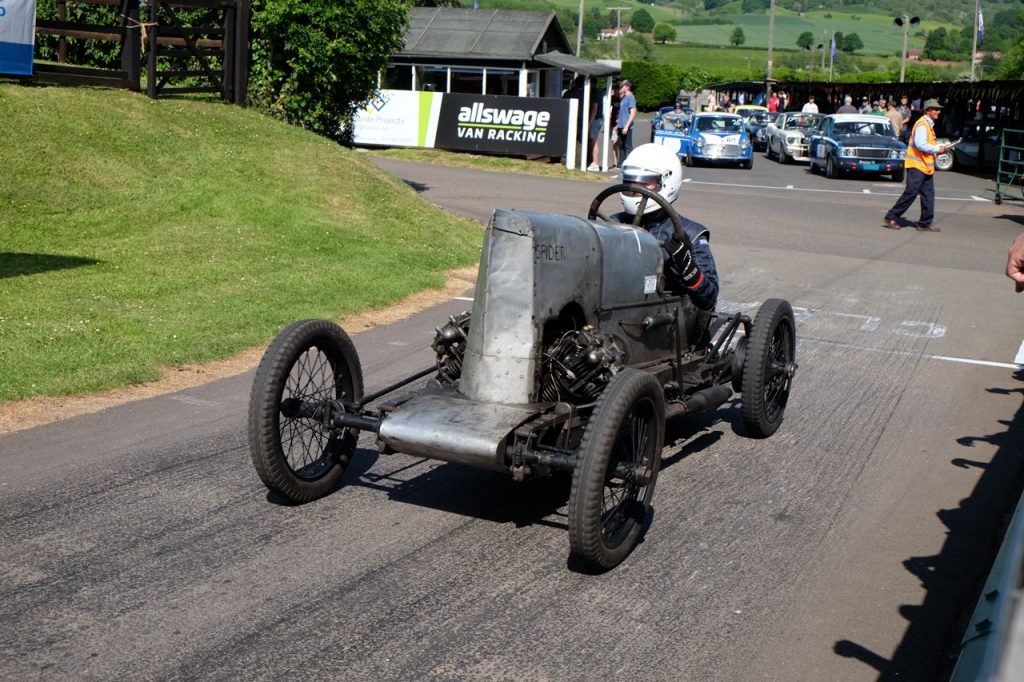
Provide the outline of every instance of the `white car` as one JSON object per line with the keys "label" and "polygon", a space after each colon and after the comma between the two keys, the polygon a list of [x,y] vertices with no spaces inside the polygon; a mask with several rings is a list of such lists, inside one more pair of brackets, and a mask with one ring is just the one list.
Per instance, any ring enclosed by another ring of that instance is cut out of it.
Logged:
{"label": "white car", "polygon": [[788,112],[781,114],[765,128],[766,138],[766,155],[770,158],[774,158],[781,163],[786,163],[792,160],[809,162],[809,140],[824,115],[816,113]]}

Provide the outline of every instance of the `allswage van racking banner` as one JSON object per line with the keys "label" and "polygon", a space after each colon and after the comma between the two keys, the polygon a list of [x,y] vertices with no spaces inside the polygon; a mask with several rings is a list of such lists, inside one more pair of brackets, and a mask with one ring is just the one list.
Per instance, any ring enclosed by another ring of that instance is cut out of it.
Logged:
{"label": "allswage van racking banner", "polygon": [[413,146],[514,155],[560,156],[566,152],[570,114],[570,100],[549,98],[533,98],[385,90],[356,115],[354,141],[358,144],[375,144],[393,146]]}

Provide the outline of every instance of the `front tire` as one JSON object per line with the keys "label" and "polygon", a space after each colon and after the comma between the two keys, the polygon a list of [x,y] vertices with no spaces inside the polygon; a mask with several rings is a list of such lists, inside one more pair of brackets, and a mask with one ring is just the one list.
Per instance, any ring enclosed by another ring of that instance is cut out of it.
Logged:
{"label": "front tire", "polygon": [[610,569],[622,562],[637,543],[649,508],[660,466],[665,427],[665,405],[662,386],[655,376],[639,370],[626,369],[615,376],[602,393],[585,428],[573,477],[568,510],[569,541],[572,554],[584,569],[601,571]]}
{"label": "front tire", "polygon": [[760,308],[754,320],[744,353],[742,375],[742,415],[747,434],[752,437],[761,438],[772,435],[781,425],[788,400],[793,375],[796,369],[795,354],[796,339],[794,318],[791,306],[787,301],[779,299],[768,299]]}
{"label": "front tire", "polygon": [[831,156],[828,156],[826,163],[826,176],[830,179],[836,179],[838,176],[838,170],[835,165]]}
{"label": "front tire", "polygon": [[248,436],[252,461],[258,475],[267,488],[291,503],[303,503],[322,497],[334,489],[349,463],[356,446],[359,431],[347,428],[334,430],[321,419],[325,406],[361,400],[363,393],[361,366],[353,344],[342,328],[325,320],[306,320],[294,323],[279,333],[265,353],[257,370],[251,392],[248,417]]}

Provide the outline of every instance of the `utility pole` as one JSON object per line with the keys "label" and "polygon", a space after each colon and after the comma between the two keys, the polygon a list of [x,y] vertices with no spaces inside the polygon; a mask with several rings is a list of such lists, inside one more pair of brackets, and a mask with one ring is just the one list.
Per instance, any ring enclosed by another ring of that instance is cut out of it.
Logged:
{"label": "utility pole", "polygon": [[579,57],[581,50],[583,34],[584,12],[584,0],[580,0],[579,7],[579,12],[578,27],[576,45],[576,56]]}
{"label": "utility pole", "polygon": [[621,61],[623,60],[623,10],[630,7],[608,7],[608,11],[613,10],[615,14],[615,58]]}
{"label": "utility pole", "polygon": [[893,24],[894,28],[903,28],[903,42],[900,72],[900,82],[903,83],[905,79],[906,64],[907,58],[908,34],[910,26],[917,26],[920,22],[920,17],[909,17],[905,15],[894,19]]}
{"label": "utility pole", "polygon": [[766,72],[766,99],[771,93],[771,87],[770,83],[772,79],[773,61],[774,34],[775,12],[775,0],[770,0],[769,30],[768,35],[768,48]]}

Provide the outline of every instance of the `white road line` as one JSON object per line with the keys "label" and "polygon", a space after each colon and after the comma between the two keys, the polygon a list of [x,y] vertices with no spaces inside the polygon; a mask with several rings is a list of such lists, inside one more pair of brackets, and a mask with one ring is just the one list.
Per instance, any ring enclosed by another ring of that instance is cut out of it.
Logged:
{"label": "white road line", "polygon": [[786,188],[787,190],[791,190],[795,188],[794,187],[791,183],[790,185],[787,185]]}
{"label": "white road line", "polygon": [[1024,341],[1022,341],[1021,345],[1015,358],[1015,362],[1020,363],[1024,363]]}
{"label": "white road line", "polygon": [[971,195],[971,199],[975,201],[977,201],[991,203],[991,200],[986,198],[977,196],[975,195]]}
{"label": "white road line", "polygon": [[892,349],[868,347],[845,342],[819,338],[802,338],[798,336],[798,344],[811,344],[818,343],[826,345],[836,345],[855,350],[861,351],[913,357],[948,362],[1018,370],[1024,368],[1024,364],[1018,363],[1006,363],[975,359],[922,353]]}
{"label": "white road line", "polygon": [[474,301],[474,297],[473,297],[457,296],[459,297],[454,297],[453,301],[454,300],[464,301],[468,301],[470,302]]}
{"label": "white road line", "polygon": [[[705,181],[693,181],[689,178],[685,178],[682,182],[690,182],[701,185],[727,187],[745,189],[757,189],[774,190],[789,189],[789,187],[771,186],[747,184],[711,182]],[[793,191],[828,193],[855,194],[862,194],[862,191],[835,189],[809,188],[793,188]],[[937,196],[936,200],[951,201],[973,202],[980,199],[976,197],[967,198],[947,197]],[[883,196],[899,196],[902,191],[894,193],[875,193],[871,196],[885,197]]]}
{"label": "white road line", "polygon": [[871,190],[866,188],[864,188],[863,190],[862,188],[862,193],[867,194],[871,194]]}

